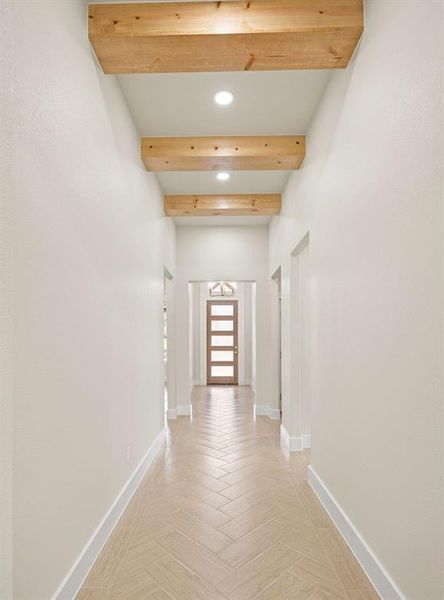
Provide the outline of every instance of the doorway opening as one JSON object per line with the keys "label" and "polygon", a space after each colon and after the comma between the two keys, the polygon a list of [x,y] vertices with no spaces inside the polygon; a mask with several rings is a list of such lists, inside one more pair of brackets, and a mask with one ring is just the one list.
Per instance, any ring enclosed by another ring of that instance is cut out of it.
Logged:
{"label": "doorway opening", "polygon": [[238,385],[238,300],[207,300],[207,385],[215,385],[219,384],[232,385]]}
{"label": "doorway opening", "polygon": [[193,386],[215,386],[219,385],[236,386],[251,386],[254,392],[256,375],[255,362],[256,327],[255,322],[255,281],[197,281],[189,283],[190,293],[190,372]]}

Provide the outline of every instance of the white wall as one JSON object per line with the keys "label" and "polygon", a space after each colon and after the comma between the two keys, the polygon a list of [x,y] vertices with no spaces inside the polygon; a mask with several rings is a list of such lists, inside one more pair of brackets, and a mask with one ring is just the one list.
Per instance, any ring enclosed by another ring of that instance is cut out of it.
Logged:
{"label": "white wall", "polygon": [[[279,408],[281,413],[282,407],[282,361],[286,357],[282,357],[281,346],[282,335],[281,310],[281,272],[279,268],[272,276],[270,288],[270,302],[271,312],[270,317],[271,339],[271,361],[269,369],[269,374],[271,382],[271,388],[274,400],[274,405]],[[288,424],[284,424],[289,428]]]}
{"label": "white wall", "polygon": [[[207,312],[207,300],[218,301],[217,297],[211,297],[209,290],[210,282],[194,282],[190,284],[192,288],[192,303],[191,325],[192,347],[192,381],[194,385],[206,385],[207,379],[207,330],[206,326]],[[239,385],[251,385],[252,372],[251,357],[252,332],[251,325],[252,321],[251,308],[251,293],[252,283],[244,282],[234,282],[236,287],[236,295],[234,299],[238,304],[238,377]]]}
{"label": "white wall", "polygon": [[[165,269],[164,278],[164,300],[166,304],[167,316],[167,363],[166,367],[167,399],[167,409],[169,409],[170,404],[175,407],[176,383],[176,372],[175,349],[176,344],[175,339],[175,281],[172,273]],[[175,256],[173,260],[175,261]]]}
{"label": "white wall", "polygon": [[439,504],[440,406],[443,396],[440,336],[442,323],[442,223],[441,219],[443,146],[442,91],[442,3],[430,1],[367,1],[365,36],[348,70],[334,73],[308,135],[308,153],[303,170],[293,175],[284,194],[282,215],[271,226],[270,274],[282,265],[284,330],[288,329],[290,314],[290,253],[309,230],[310,234],[312,333],[312,465],[408,600],[438,600],[444,595],[440,570],[442,509]]}
{"label": "white wall", "polygon": [[14,39],[13,122],[13,189],[8,201],[14,208],[12,223],[15,280],[14,439],[14,600],[49,600],[74,561],[162,427],[163,409],[162,329],[163,265],[174,271],[174,225],[163,215],[162,198],[155,178],[144,170],[139,158],[139,138],[115,77],[100,74],[89,48],[86,29],[86,4],[77,0],[51,1],[12,2],[12,34]]}
{"label": "white wall", "polygon": [[13,400],[12,396],[13,376],[13,348],[12,344],[13,328],[12,316],[13,308],[12,286],[13,278],[12,256],[10,238],[10,228],[14,207],[8,200],[11,196],[11,182],[10,178],[11,162],[11,114],[12,104],[10,94],[13,85],[12,74],[12,52],[9,3],[3,2],[0,6],[0,71],[2,78],[0,86],[0,598],[8,600],[12,597],[12,418]]}
{"label": "white wall", "polygon": [[[193,385],[200,385],[201,377],[203,376],[201,372],[201,359],[202,361],[200,339],[201,319],[202,319],[201,312],[200,283],[194,282],[196,283],[190,283],[191,297],[191,301],[192,305],[190,313],[190,324],[191,346],[191,372]],[[202,353],[205,353],[205,348],[203,348]]]}
{"label": "white wall", "polygon": [[[252,333],[251,340],[251,385],[252,389],[256,394],[257,370],[257,354],[256,350],[257,338],[257,325],[256,327],[257,319],[256,300],[257,296],[257,292],[256,283],[253,283],[251,290],[251,329]],[[271,331],[270,333],[270,340],[271,338]]]}
{"label": "white wall", "polygon": [[256,281],[256,288],[257,373],[256,378],[257,404],[268,405],[270,397],[270,384],[266,372],[270,359],[269,296],[269,279],[267,274],[268,262],[268,228],[263,226],[241,227],[203,227],[186,226],[177,228],[176,303],[177,327],[177,405],[189,405],[191,397],[192,377],[189,361],[190,335],[190,311],[186,300],[188,296],[187,288],[190,281]]}
{"label": "white wall", "polygon": [[287,280],[287,302],[285,302],[286,316],[283,320],[284,326],[282,333],[287,351],[283,359],[284,367],[282,372],[283,378],[283,412],[282,423],[292,440],[293,446],[301,450],[310,446],[311,424],[311,345],[311,281],[309,263],[309,235],[306,235],[292,253],[289,267],[290,271]]}
{"label": "white wall", "polygon": [[253,289],[254,284],[243,282],[243,289],[242,301],[243,305],[243,327],[242,346],[239,350],[241,354],[243,370],[243,377],[242,382],[246,385],[251,385],[253,376],[253,350],[252,346],[253,342],[253,312],[251,308]]}

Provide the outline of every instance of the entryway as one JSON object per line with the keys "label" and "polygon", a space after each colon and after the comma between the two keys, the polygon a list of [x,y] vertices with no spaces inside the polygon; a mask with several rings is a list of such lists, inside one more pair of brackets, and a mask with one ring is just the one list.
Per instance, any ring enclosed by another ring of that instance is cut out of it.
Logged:
{"label": "entryway", "polygon": [[207,385],[222,384],[238,385],[238,300],[207,300]]}
{"label": "entryway", "polygon": [[255,366],[256,354],[256,310],[255,283],[248,281],[214,281],[189,282],[190,372],[191,386],[224,385],[255,386],[256,370]]}

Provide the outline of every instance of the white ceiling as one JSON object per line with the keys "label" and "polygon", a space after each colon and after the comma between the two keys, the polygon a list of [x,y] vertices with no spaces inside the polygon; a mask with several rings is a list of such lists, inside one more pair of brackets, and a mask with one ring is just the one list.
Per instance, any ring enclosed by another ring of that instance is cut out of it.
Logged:
{"label": "white ceiling", "polygon": [[[121,86],[141,135],[150,136],[268,135],[290,135],[305,134],[327,83],[330,71],[310,71],[235,72],[221,73],[135,74],[118,76]],[[213,172],[165,172],[157,174],[163,192],[167,194],[263,193],[278,193],[283,191],[289,175],[289,171],[233,171],[228,182],[218,182]],[[234,95],[234,101],[230,106],[222,107],[214,104],[213,95],[220,90],[230,90]],[[264,224],[256,217],[248,217],[247,222],[253,224]],[[190,217],[176,220],[179,224],[190,224]],[[246,220],[235,217],[234,224]],[[209,217],[210,221],[215,219],[220,223],[220,217]],[[204,219],[199,219],[199,223],[204,224]]]}
{"label": "white ceiling", "polygon": [[[119,75],[120,82],[141,134],[154,136],[265,135],[305,134],[329,76],[329,71],[288,71],[208,73],[146,74]],[[231,91],[235,97],[233,104],[227,107],[215,105],[213,97],[216,92],[225,89]]]}
{"label": "white ceiling", "polygon": [[165,194],[207,194],[230,193],[246,194],[250,193],[254,194],[267,193],[279,193],[284,187],[290,171],[231,171],[231,176],[230,180],[223,182],[217,180],[214,172],[168,172],[156,173],[162,189]]}

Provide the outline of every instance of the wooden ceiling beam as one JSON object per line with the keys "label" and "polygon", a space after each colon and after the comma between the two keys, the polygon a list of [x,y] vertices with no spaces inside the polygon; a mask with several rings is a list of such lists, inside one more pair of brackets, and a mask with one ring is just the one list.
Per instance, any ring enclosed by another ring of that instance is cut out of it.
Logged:
{"label": "wooden ceiling beam", "polygon": [[214,137],[144,137],[141,141],[141,157],[148,171],[210,171],[233,170],[292,170],[300,168],[305,156],[306,145],[305,136],[218,136]]}
{"label": "wooden ceiling beam", "polygon": [[105,73],[138,73],[223,71],[346,68],[363,31],[363,0],[253,0],[245,1],[97,4],[89,4],[89,38]]}
{"label": "wooden ceiling beam", "polygon": [[167,216],[171,216],[175,217],[180,216],[188,217],[193,216],[271,216],[279,214],[281,207],[281,194],[229,194],[227,195],[165,195],[164,200],[165,212]]}

